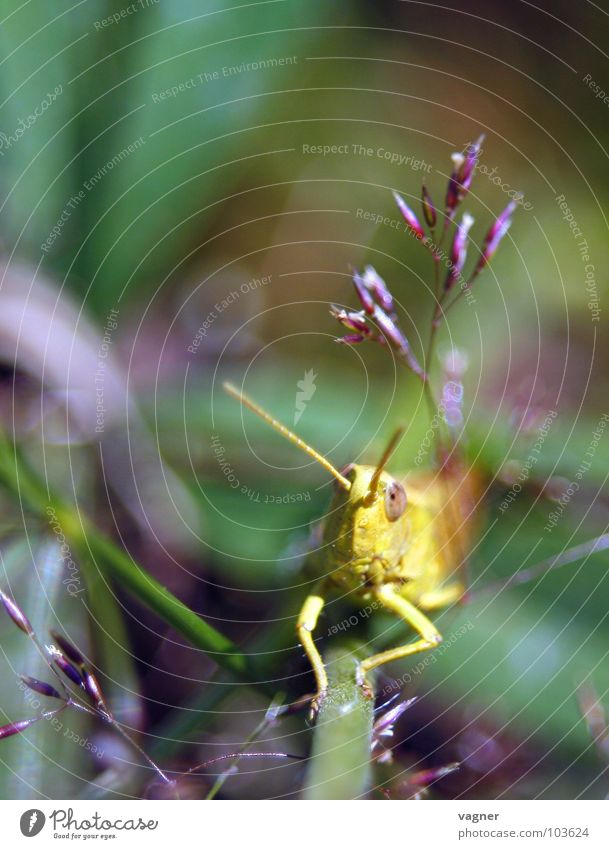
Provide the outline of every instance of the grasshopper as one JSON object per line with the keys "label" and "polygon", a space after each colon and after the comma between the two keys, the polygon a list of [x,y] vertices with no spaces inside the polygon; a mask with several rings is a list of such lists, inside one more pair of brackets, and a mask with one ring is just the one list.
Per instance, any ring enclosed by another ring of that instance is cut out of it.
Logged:
{"label": "grasshopper", "polygon": [[371,655],[360,663],[358,677],[364,685],[367,673],[382,665],[437,646],[443,638],[426,613],[458,601],[465,592],[465,582],[455,577],[472,538],[477,488],[474,473],[455,460],[447,461],[437,474],[423,472],[395,478],[385,468],[401,435],[401,429],[394,434],[376,467],[351,463],[340,472],[322,455],[230,383],[224,383],[225,390],[316,461],[335,478],[336,484],[327,520],[324,524],[321,544],[308,558],[309,571],[319,580],[316,587],[305,600],[297,620],[297,635],[315,673],[317,692],[311,707],[317,711],[326,693],[328,681],[324,664],[313,638],[318,619],[331,591],[341,591],[362,602],[373,600],[408,623],[418,634],[417,641]]}

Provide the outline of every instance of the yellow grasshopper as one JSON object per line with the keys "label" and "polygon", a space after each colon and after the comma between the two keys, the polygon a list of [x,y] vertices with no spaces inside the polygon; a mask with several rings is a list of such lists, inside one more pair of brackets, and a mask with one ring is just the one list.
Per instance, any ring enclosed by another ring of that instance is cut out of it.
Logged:
{"label": "yellow grasshopper", "polygon": [[318,708],[326,693],[328,680],[324,664],[312,636],[329,592],[339,590],[362,602],[375,601],[407,622],[420,637],[414,642],[372,655],[360,663],[359,680],[364,685],[367,673],[384,664],[433,647],[441,642],[442,636],[425,613],[456,602],[464,594],[465,586],[457,576],[470,544],[477,487],[473,472],[454,460],[448,461],[435,473],[417,473],[399,480],[388,473],[385,467],[401,434],[394,435],[377,466],[350,464],[340,472],[328,460],[231,384],[224,383],[225,390],[324,467],[336,479],[336,489],[323,530],[321,545],[309,556],[308,564],[319,581],[314,591],[306,598],[297,620],[297,633],[314,671],[317,687],[313,710]]}

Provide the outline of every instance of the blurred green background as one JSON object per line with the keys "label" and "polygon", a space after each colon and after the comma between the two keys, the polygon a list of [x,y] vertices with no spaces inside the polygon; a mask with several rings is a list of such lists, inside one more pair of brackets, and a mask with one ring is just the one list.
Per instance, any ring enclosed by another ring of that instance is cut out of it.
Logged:
{"label": "blurred green background", "polygon": [[[600,437],[579,491],[552,532],[543,530],[554,504],[538,488],[560,494],[580,467],[607,406],[607,149],[609,108],[592,85],[609,88],[606,52],[609,7],[553,1],[539,8],[527,3],[330,2],[279,0],[233,5],[182,0],[19,4],[5,0],[0,6],[0,181],[2,418],[38,470],[174,592],[247,651],[259,652],[290,699],[310,690],[313,684],[293,634],[293,621],[307,586],[300,570],[311,523],[324,513],[331,492],[326,474],[222,394],[220,381],[230,378],[291,426],[299,380],[312,369],[316,388],[297,430],[340,467],[352,460],[374,461],[395,424],[407,425],[392,470],[408,469],[429,424],[419,384],[381,348],[337,346],[329,304],[354,305],[350,268],[373,263],[399,301],[402,326],[421,357],[433,304],[429,255],[395,226],[368,221],[371,214],[398,220],[390,189],[398,190],[417,210],[422,178],[441,208],[452,153],[485,132],[482,161],[498,180],[478,173],[466,205],[476,220],[471,235],[477,246],[513,187],[526,200],[490,269],[476,283],[474,304],[455,309],[442,332],[440,351],[453,344],[467,352],[465,452],[488,481],[472,572],[476,588],[605,531],[608,521],[606,490],[609,436]],[[405,769],[465,759],[465,767],[434,789],[434,796],[574,798],[604,796],[602,740],[595,747],[576,692],[586,681],[609,707],[607,555],[599,554],[537,582],[437,616],[445,636],[474,625],[405,689],[421,699],[399,724],[394,767],[380,778],[396,788]],[[52,535],[10,495],[3,496],[2,580],[43,630],[58,623],[91,651],[120,718],[142,731],[145,746],[162,745],[166,762],[187,766],[239,744],[256,724],[267,697],[238,687],[193,719],[193,706],[213,688],[214,665],[114,587],[125,632],[94,620],[62,587],[62,566]],[[147,777],[115,763],[133,757],[93,726],[80,729],[107,752],[97,759],[65,737],[38,726],[35,733],[3,743],[0,795],[7,798],[142,793]],[[13,673],[35,671],[27,643],[2,621],[2,710],[9,721],[28,713]],[[501,514],[509,461],[525,464],[534,438],[521,424],[558,411],[534,470],[534,485]],[[296,795],[302,774],[265,766],[264,771],[226,783],[225,796]],[[270,734],[269,750],[306,751],[307,731],[298,717]],[[399,639],[400,627],[381,617],[361,629],[361,636],[384,644]],[[350,612],[348,605],[331,604],[319,635]],[[561,203],[568,205],[580,235],[570,229]]]}

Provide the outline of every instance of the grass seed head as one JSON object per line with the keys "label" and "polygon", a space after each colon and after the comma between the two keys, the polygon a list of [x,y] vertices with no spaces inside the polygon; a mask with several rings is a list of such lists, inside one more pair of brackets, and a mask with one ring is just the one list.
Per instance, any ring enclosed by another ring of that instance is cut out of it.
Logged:
{"label": "grass seed head", "polygon": [[32,627],[29,621],[17,604],[4,593],[0,590],[0,600],[9,616],[17,627],[29,636],[33,636],[34,632]]}
{"label": "grass seed head", "polygon": [[42,695],[53,698],[63,699],[60,693],[51,685],[47,683],[30,676],[20,676],[21,679],[28,688]]}

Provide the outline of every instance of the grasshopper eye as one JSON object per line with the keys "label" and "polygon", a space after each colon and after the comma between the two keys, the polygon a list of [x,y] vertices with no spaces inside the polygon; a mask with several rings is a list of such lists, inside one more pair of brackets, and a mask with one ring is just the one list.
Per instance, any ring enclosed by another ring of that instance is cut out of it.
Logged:
{"label": "grasshopper eye", "polygon": [[386,517],[390,522],[394,522],[402,516],[407,506],[407,498],[406,493],[402,485],[396,481],[392,481],[388,486],[385,493],[385,499],[384,506]]}

